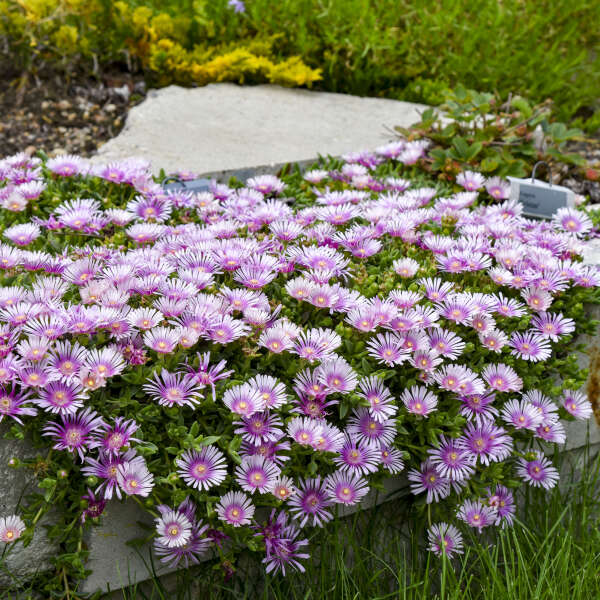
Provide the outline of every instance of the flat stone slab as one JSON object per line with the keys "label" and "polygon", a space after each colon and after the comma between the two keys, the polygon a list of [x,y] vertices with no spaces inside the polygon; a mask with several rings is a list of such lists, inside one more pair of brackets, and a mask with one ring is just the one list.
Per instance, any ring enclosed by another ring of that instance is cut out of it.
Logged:
{"label": "flat stone slab", "polygon": [[314,159],[321,155],[337,156],[363,149],[372,149],[394,138],[393,126],[408,126],[419,121],[421,112],[428,106],[395,100],[284,88],[275,85],[241,86],[228,83],[221,83],[193,89],[171,86],[158,90],[151,90],[145,100],[129,112],[125,127],[119,135],[102,146],[93,162],[108,162],[134,156],[149,160],[155,173],[162,167],[168,172],[187,170],[203,173]]}

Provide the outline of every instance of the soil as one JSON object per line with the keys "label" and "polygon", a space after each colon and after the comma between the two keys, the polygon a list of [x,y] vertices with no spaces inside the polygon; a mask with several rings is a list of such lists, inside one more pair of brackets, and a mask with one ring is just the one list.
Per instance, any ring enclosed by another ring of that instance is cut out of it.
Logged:
{"label": "soil", "polygon": [[40,149],[51,156],[67,153],[90,156],[107,140],[117,135],[123,126],[128,109],[144,98],[146,90],[144,80],[120,74],[115,76],[105,76],[100,80],[81,77],[68,82],[58,77],[39,79],[28,78],[24,80],[17,78],[10,79],[8,85],[0,87],[0,158],[23,151],[30,154]]}

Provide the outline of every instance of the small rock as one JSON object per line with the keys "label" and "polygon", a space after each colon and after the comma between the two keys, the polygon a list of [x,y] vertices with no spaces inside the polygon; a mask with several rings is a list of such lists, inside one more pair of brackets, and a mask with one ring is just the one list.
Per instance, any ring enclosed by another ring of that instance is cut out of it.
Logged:
{"label": "small rock", "polygon": [[126,103],[129,99],[130,95],[130,89],[128,85],[122,85],[124,86],[110,88],[110,91],[115,95],[121,97]]}
{"label": "small rock", "polygon": [[547,145],[544,133],[542,129],[541,125],[538,124],[534,130],[533,134],[533,138],[534,146],[537,150],[543,153],[546,151]]}
{"label": "small rock", "polygon": [[66,99],[59,102],[58,101],[57,107],[61,110],[66,110],[70,108],[71,108],[71,103],[67,100]]}
{"label": "small rock", "polygon": [[107,112],[112,112],[116,111],[117,107],[115,104],[111,103],[110,103],[106,105],[105,104],[104,110]]}

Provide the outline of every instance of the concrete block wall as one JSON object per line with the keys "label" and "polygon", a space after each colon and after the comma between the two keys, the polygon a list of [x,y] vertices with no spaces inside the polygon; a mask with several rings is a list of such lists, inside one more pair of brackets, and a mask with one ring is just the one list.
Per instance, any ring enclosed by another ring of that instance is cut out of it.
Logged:
{"label": "concrete block wall", "polygon": [[[4,439],[4,435],[9,428],[8,423],[5,421],[0,424],[0,516],[14,514],[23,496],[35,490],[36,478],[33,472],[28,472],[21,468],[16,469],[9,466],[9,461],[15,457],[21,460],[25,460],[35,457],[37,452],[28,441],[18,441]],[[27,548],[21,542],[16,543],[0,565],[0,590],[11,583],[11,576],[19,580],[29,577],[38,571],[43,571],[51,567],[50,559],[57,550],[47,538],[43,520],[36,528],[33,540]]]}

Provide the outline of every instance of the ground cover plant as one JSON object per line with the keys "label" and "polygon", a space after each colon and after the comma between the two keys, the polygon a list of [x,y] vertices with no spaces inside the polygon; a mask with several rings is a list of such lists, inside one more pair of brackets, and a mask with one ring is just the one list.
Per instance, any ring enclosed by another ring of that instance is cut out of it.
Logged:
{"label": "ground cover plant", "polygon": [[320,89],[362,95],[383,96],[439,104],[447,90],[460,84],[486,92],[498,92],[505,97],[515,91],[537,103],[553,98],[561,120],[576,116],[592,130],[598,129],[597,103],[600,84],[599,34],[596,24],[600,19],[599,3],[588,0],[545,2],[447,0],[435,3],[359,0],[286,0],[275,3],[263,0],[205,2],[200,0],[182,2],[144,1],[4,0],[0,5],[0,40],[4,61],[20,75],[38,75],[51,68],[69,76],[74,72],[97,73],[116,68],[135,72],[144,71],[153,84],[183,83],[203,85],[211,81],[273,82],[291,86],[316,84]]}
{"label": "ground cover plant", "polygon": [[[141,550],[152,578],[141,584],[127,584],[131,579],[127,572],[121,573],[122,589],[109,596],[112,600],[139,600],[254,599],[258,598],[301,600],[326,597],[336,600],[353,600],[357,598],[419,600],[432,598],[470,600],[559,600],[566,597],[581,600],[597,597],[600,593],[600,581],[597,576],[597,564],[600,557],[600,543],[598,479],[600,463],[597,455],[588,455],[586,450],[561,455],[556,462],[561,475],[561,484],[548,493],[544,490],[529,488],[517,493],[518,512],[516,528],[505,528],[490,538],[475,533],[470,536],[466,553],[448,561],[434,560],[424,552],[422,525],[413,517],[411,499],[396,496],[393,501],[371,510],[360,511],[348,518],[337,519],[314,531],[310,537],[312,552],[304,573],[294,573],[285,578],[264,574],[257,558],[247,552],[235,567],[216,558],[163,578],[155,577],[156,564]],[[36,580],[19,589],[10,587],[0,597],[12,600],[30,600],[35,597]],[[225,569],[229,575],[223,579],[217,574]]]}
{"label": "ground cover plant", "polygon": [[337,514],[337,505],[356,505],[387,478],[404,472],[408,479],[417,521],[427,526],[430,552],[448,558],[465,552],[465,534],[511,525],[515,517],[514,490],[520,486],[553,489],[559,477],[546,450],[567,441],[563,421],[590,418],[593,408],[580,389],[586,377],[573,352],[576,334],[596,332],[583,306],[598,299],[599,270],[579,259],[592,232],[592,222],[577,209],[561,209],[550,223],[528,219],[508,196],[507,181],[467,170],[433,188],[418,165],[425,159],[428,142],[399,140],[369,152],[351,154],[320,169],[214,185],[206,193],[166,192],[153,180],[143,159],[96,166],[71,155],[42,160],[19,154],[2,161],[0,266],[3,270],[0,317],[2,340],[0,411],[10,437],[53,448],[44,456],[12,465],[33,470],[43,491],[25,498],[16,515],[2,515],[1,535],[8,553],[15,543],[28,542],[39,519],[54,505],[62,508],[49,534],[62,548],[44,591],[59,591],[85,573],[82,529],[101,516],[108,499],[134,500],[156,517],[156,530],[150,533],[157,559],[182,566],[196,562],[214,548],[231,565],[244,548],[261,556],[267,572],[279,575],[303,570],[312,553],[308,538]]}
{"label": "ground cover plant", "polygon": [[431,108],[423,112],[420,121],[407,128],[397,127],[397,132],[411,140],[425,139],[432,143],[426,159],[419,165],[438,179],[452,181],[466,168],[473,169],[487,176],[502,176],[525,177],[531,174],[533,164],[543,160],[552,171],[553,183],[559,183],[580,169],[588,179],[598,179],[598,173],[588,167],[584,156],[569,150],[568,144],[585,139],[583,132],[576,128],[571,128],[555,119],[551,102],[534,105],[522,97],[510,95],[504,102],[498,94],[482,93],[458,86],[455,90],[446,94],[443,103],[438,110]]}
{"label": "ground cover plant", "polygon": [[[576,127],[571,127],[557,119],[550,101],[534,105],[521,96],[510,94],[506,99],[497,94],[483,93],[458,85],[455,90],[445,94],[443,103],[436,109],[430,108],[422,112],[420,120],[409,127],[396,127],[395,132],[413,141],[424,139],[431,143],[427,157],[417,164],[423,171],[438,180],[452,182],[465,169],[475,170],[488,177],[497,176],[530,177],[535,163],[546,163],[537,172],[537,178],[568,187],[594,205],[600,201],[600,172],[593,140]],[[597,219],[597,215],[591,214],[592,220]]]}

